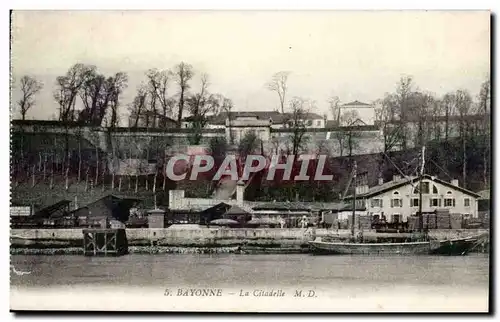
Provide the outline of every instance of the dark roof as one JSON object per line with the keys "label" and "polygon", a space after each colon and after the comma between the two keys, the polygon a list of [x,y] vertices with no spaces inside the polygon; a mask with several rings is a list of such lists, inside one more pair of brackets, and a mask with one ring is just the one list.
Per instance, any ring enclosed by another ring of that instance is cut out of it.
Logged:
{"label": "dark roof", "polygon": [[[370,187],[368,192],[363,194],[359,194],[358,197],[366,198],[375,196],[385,192],[405,185],[409,183],[409,182],[413,183],[419,180],[419,178],[414,176],[415,177],[404,178],[394,181],[386,182],[381,185]],[[453,189],[458,190],[466,194],[479,198],[481,196],[476,193],[466,189],[462,187],[456,186],[448,182],[426,174],[422,178],[436,182]],[[346,197],[346,199],[351,199],[352,197],[351,195]]]}
{"label": "dark roof", "polygon": [[[352,204],[348,204],[343,207],[342,207],[340,211],[352,211],[353,209],[353,208]],[[365,206],[357,205],[356,206],[356,211],[366,211],[366,207]]]}
{"label": "dark roof", "polygon": [[[75,210],[71,211],[71,213],[77,215],[84,214],[90,217],[99,217],[103,216],[120,220],[124,222],[128,220],[130,213],[130,209],[136,204],[141,201],[140,199],[125,197],[118,197],[110,194],[84,206]],[[89,213],[89,210],[93,210],[93,211]]]}
{"label": "dark roof", "polygon": [[355,100],[355,101],[341,105],[343,106],[347,106],[345,107],[352,106],[360,106],[369,107],[373,107],[372,105],[358,101],[359,100]]}
{"label": "dark roof", "polygon": [[[35,213],[34,217],[45,218],[49,218],[53,215],[60,211],[62,211],[68,208],[71,201],[67,200],[61,200],[61,201],[41,209]],[[62,212],[61,214],[57,214],[62,217]]]}
{"label": "dark roof", "polygon": [[201,211],[201,213],[221,213],[221,214],[226,212],[230,209],[231,205],[228,204],[223,202],[221,202],[213,206],[207,208]]}
{"label": "dark roof", "polygon": [[[323,119],[324,117],[318,114],[309,112],[307,113],[305,113],[305,119]],[[290,116],[294,115],[291,113],[284,113],[290,115]]]}

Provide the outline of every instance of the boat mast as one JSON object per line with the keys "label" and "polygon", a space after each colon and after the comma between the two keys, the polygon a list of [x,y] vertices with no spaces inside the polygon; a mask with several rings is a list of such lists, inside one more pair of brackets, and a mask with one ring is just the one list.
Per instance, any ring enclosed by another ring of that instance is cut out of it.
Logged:
{"label": "boat mast", "polygon": [[423,196],[422,187],[422,179],[424,174],[425,162],[425,146],[422,146],[421,157],[421,166],[419,176],[419,231],[423,233],[423,224],[422,205],[422,194]]}
{"label": "boat mast", "polygon": [[356,190],[357,182],[356,184],[357,169],[357,165],[356,161],[354,161],[353,166],[353,179],[354,183],[353,185],[354,189],[353,196],[353,201],[352,220],[351,233],[352,237],[354,237],[355,231],[355,227],[356,199]]}

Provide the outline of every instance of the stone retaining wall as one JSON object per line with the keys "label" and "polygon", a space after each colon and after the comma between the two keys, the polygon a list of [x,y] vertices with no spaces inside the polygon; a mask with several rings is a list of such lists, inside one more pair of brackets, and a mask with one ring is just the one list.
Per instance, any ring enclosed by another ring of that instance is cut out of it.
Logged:
{"label": "stone retaining wall", "polygon": [[[170,228],[156,229],[126,229],[129,245],[153,245],[186,246],[198,247],[211,246],[250,245],[272,247],[291,247],[303,245],[314,238],[333,234],[341,238],[347,238],[350,234],[350,230],[302,229],[277,229],[243,229],[221,228],[201,228],[197,229],[192,227],[188,229],[174,229]],[[56,245],[60,247],[65,244],[74,245],[83,240],[82,229],[12,229],[10,234],[12,246],[19,246],[31,244]],[[430,237],[438,239],[450,239],[479,234],[489,232],[486,230],[434,230],[430,232]],[[370,231],[365,231],[365,236],[376,232]]]}

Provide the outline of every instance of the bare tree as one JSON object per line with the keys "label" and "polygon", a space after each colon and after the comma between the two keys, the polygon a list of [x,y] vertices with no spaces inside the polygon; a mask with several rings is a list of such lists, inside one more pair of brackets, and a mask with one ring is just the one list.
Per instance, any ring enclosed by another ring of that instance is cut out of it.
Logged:
{"label": "bare tree", "polygon": [[207,115],[212,113],[215,114],[217,113],[221,104],[219,100],[221,96],[208,93],[209,81],[207,74],[203,74],[201,78],[201,84],[199,92],[190,96],[186,101],[190,113],[192,118],[192,127],[193,131],[190,136],[189,139],[192,144],[196,145],[200,143],[202,136],[202,130],[205,126],[207,122]]}
{"label": "bare tree", "polygon": [[146,110],[146,104],[147,92],[144,86],[140,86],[137,91],[137,93],[132,102],[129,106],[130,114],[129,123],[129,127],[133,127],[137,128],[140,120]]}
{"label": "bare tree", "polygon": [[422,147],[430,139],[429,134],[430,128],[429,115],[431,114],[431,110],[436,101],[434,97],[431,93],[423,93],[417,92],[412,94],[411,98],[412,100],[412,111],[413,115],[417,122],[417,135],[416,142],[417,146]]}
{"label": "bare tree", "polygon": [[411,97],[413,92],[413,80],[411,76],[403,76],[400,80],[397,86],[395,97],[399,108],[398,110],[399,118],[401,122],[401,126],[399,130],[401,142],[401,148],[406,151],[408,140],[408,133],[406,125],[409,119],[409,114]]}
{"label": "bare tree", "polygon": [[401,125],[395,122],[395,117],[396,113],[397,103],[394,95],[387,94],[385,98],[376,106],[379,106],[375,109],[376,119],[377,122],[380,126],[382,131],[384,143],[384,152],[386,153],[392,150],[396,146],[399,141],[399,130]]}
{"label": "bare tree", "polygon": [[179,92],[178,112],[177,119],[177,127],[180,128],[182,124],[182,119],[184,110],[185,98],[186,94],[190,87],[189,82],[192,78],[194,74],[192,66],[183,62],[176,65],[174,70],[176,81],[179,86],[180,91]]}
{"label": "bare tree", "polygon": [[174,99],[168,96],[168,86],[173,74],[170,70],[164,70],[160,71],[156,69],[150,69],[146,74],[148,81],[148,86],[150,89],[150,95],[155,97],[155,102],[159,104],[161,112],[161,118],[159,126],[164,128],[166,125],[166,118],[172,114],[172,110],[175,103]]}
{"label": "bare tree", "polygon": [[286,71],[283,71],[276,73],[272,76],[272,80],[268,83],[266,85],[267,89],[269,90],[277,93],[280,101],[280,105],[281,113],[284,113],[286,102],[286,97],[288,86],[287,88],[287,83],[290,72]]}
{"label": "bare tree", "polygon": [[467,149],[466,145],[468,133],[468,117],[471,109],[472,103],[472,99],[470,94],[465,90],[457,90],[455,94],[455,106],[459,115],[459,133],[462,146],[462,174],[463,186],[467,188]]}
{"label": "bare tree", "polygon": [[[491,85],[489,75],[481,86],[481,89],[479,95],[479,109],[478,114],[483,115],[482,128],[484,137],[487,137],[491,135],[490,126],[490,120],[491,98]],[[483,154],[483,182],[485,187],[488,186],[488,171],[490,163],[490,140],[486,138],[486,145],[485,150]]]}
{"label": "bare tree", "polygon": [[454,113],[454,105],[456,100],[455,93],[448,93],[444,95],[442,103],[444,112],[444,120],[445,124],[444,125],[444,133],[445,141],[447,142],[449,138],[450,134],[450,118]]}
{"label": "bare tree", "polygon": [[429,107],[429,118],[431,121],[431,127],[429,135],[429,138],[433,140],[440,141],[442,137],[441,121],[444,108],[444,105],[442,100],[435,98],[434,99]]}
{"label": "bare tree", "polygon": [[97,125],[101,125],[106,116],[106,126],[114,127],[118,125],[118,117],[119,99],[122,92],[127,86],[128,78],[126,73],[119,72],[112,76],[107,78],[103,75],[97,73],[95,68],[88,73],[86,78],[79,91],[84,107],[79,116],[79,120],[87,124]]}
{"label": "bare tree", "polygon": [[96,68],[89,71],[82,83],[79,93],[81,99],[84,107],[83,111],[80,114],[79,118],[86,123],[90,124],[95,123],[98,118],[99,111],[104,103],[103,99],[105,95],[105,86],[106,80],[105,76],[97,72]]}
{"label": "bare tree", "polygon": [[22,97],[18,102],[20,109],[21,116],[22,120],[25,120],[26,115],[28,111],[35,103],[35,95],[43,88],[43,84],[34,77],[27,75],[23,75],[20,80],[20,88]]}
{"label": "bare tree", "polygon": [[306,129],[305,121],[307,117],[308,111],[306,105],[306,100],[302,98],[298,97],[294,97],[290,102],[290,111],[291,109],[290,118],[287,122],[290,128],[292,133],[290,138],[291,148],[291,152],[289,148],[288,154],[292,154],[297,156],[300,151],[304,149],[304,147],[307,143],[307,137],[305,137]]}
{"label": "bare tree", "polygon": [[72,66],[68,71],[65,76],[59,76],[56,81],[57,87],[56,91],[54,93],[54,97],[59,105],[59,120],[64,121],[71,121],[75,119],[75,110],[76,98],[85,82],[95,74],[96,66],[90,66],[78,63]]}
{"label": "bare tree", "polygon": [[333,96],[328,99],[329,108],[332,115],[334,121],[338,124],[340,124],[341,109],[340,108],[340,100],[338,96]]}
{"label": "bare tree", "polygon": [[346,136],[344,131],[342,129],[338,128],[332,133],[333,138],[337,141],[337,143],[339,148],[338,153],[339,151],[339,156],[342,157],[344,153],[345,141]]}
{"label": "bare tree", "polygon": [[110,95],[110,100],[109,104],[110,110],[110,120],[108,126],[112,128],[119,126],[119,119],[118,115],[119,115],[118,111],[120,104],[119,100],[121,95],[123,91],[127,86],[128,81],[128,77],[126,73],[120,72],[116,73],[114,77],[110,77],[108,80]]}
{"label": "bare tree", "polygon": [[230,142],[229,142],[231,145],[234,144],[234,140],[231,123],[231,114],[233,107],[233,103],[231,99],[227,98],[226,98],[221,95],[218,100],[221,102],[221,107],[222,111],[226,113],[228,121],[228,125]]}
{"label": "bare tree", "polygon": [[75,129],[75,136],[78,141],[78,162],[77,179],[77,183],[80,183],[81,179],[82,161],[82,145],[83,129],[79,126],[78,125]]}
{"label": "bare tree", "polygon": [[488,75],[487,79],[482,83],[479,95],[479,105],[480,113],[486,115],[490,114],[491,102],[491,83],[489,75]]}
{"label": "bare tree", "polygon": [[344,135],[343,143],[345,148],[347,149],[348,153],[349,160],[351,160],[353,155],[353,151],[360,145],[358,141],[360,134],[356,129],[355,121],[360,118],[357,111],[353,110],[349,111],[343,113],[340,120],[341,124],[345,124],[346,126],[342,128],[340,132]]}

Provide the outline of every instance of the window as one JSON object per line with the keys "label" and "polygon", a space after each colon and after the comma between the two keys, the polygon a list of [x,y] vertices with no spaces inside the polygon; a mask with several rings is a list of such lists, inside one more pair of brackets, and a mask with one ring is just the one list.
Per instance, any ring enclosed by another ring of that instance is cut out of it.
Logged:
{"label": "window", "polygon": [[356,202],[356,207],[363,208],[365,207],[365,200],[363,199],[357,199]]}
{"label": "window", "polygon": [[464,207],[470,207],[470,198],[464,198]]}
{"label": "window", "polygon": [[433,194],[438,194],[438,190],[436,185],[433,185]]}
{"label": "window", "polygon": [[399,195],[399,192],[398,191],[394,191],[393,194],[394,195]]}
{"label": "window", "polygon": [[[422,182],[422,193],[425,194],[429,194],[430,188],[429,182]],[[419,194],[419,183],[417,182],[413,191],[413,194]],[[437,189],[434,185],[433,192],[435,187],[436,188],[436,192],[434,193],[437,193]]]}
{"label": "window", "polygon": [[311,121],[313,120],[307,120],[307,126],[311,126],[313,122]]}
{"label": "window", "polygon": [[317,126],[321,126],[321,120],[317,120],[316,124]]}
{"label": "window", "polygon": [[376,207],[379,208],[383,207],[383,203],[382,199],[372,199],[371,202],[371,207],[374,208]]}
{"label": "window", "polygon": [[447,191],[447,195],[451,195],[452,193],[452,191]]}
{"label": "window", "polygon": [[444,206],[447,207],[455,207],[455,199],[453,198],[445,198],[444,201]]}
{"label": "window", "polygon": [[441,199],[439,198],[434,198],[430,199],[430,207],[441,207]]}
{"label": "window", "polygon": [[402,207],[402,199],[396,198],[392,199],[391,200],[391,208],[395,208]]}
{"label": "window", "polygon": [[392,222],[395,223],[399,223],[401,220],[401,215],[399,214],[393,214],[392,218]]}
{"label": "window", "polygon": [[418,207],[419,205],[419,198],[412,198],[411,201],[411,207]]}

